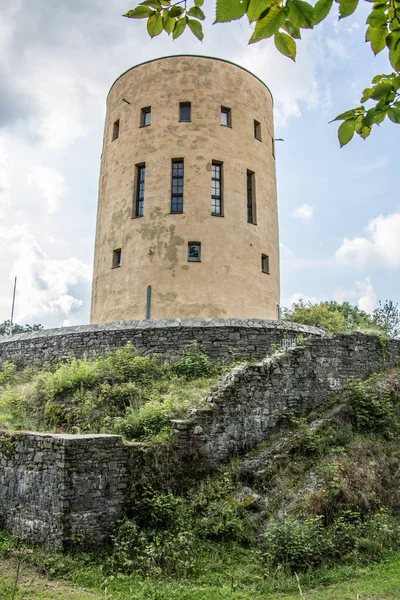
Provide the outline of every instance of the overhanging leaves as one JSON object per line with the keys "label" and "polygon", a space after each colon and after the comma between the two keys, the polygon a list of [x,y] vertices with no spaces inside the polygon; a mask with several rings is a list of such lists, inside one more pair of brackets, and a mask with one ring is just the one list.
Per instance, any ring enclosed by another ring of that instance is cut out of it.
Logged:
{"label": "overhanging leaves", "polygon": [[312,29],[314,24],[314,8],[308,3],[303,0],[288,0],[287,6],[289,10],[290,19],[295,26],[302,28]]}
{"label": "overhanging leaves", "polygon": [[216,15],[215,22],[217,23],[226,22],[239,19],[243,17],[246,13],[248,2],[248,0],[217,0],[216,5]]}
{"label": "overhanging leaves", "polygon": [[264,18],[257,22],[254,32],[249,41],[250,44],[258,41],[265,38],[270,37],[276,33],[285,21],[285,10],[283,7],[273,6]]}
{"label": "overhanging leaves", "polygon": [[296,55],[296,44],[295,40],[285,33],[279,32],[274,35],[274,40],[276,48],[283,54],[288,57],[295,61]]}
{"label": "overhanging leaves", "polygon": [[356,119],[348,119],[341,124],[338,130],[338,136],[340,147],[342,147],[351,141],[354,135],[355,129],[355,125]]}

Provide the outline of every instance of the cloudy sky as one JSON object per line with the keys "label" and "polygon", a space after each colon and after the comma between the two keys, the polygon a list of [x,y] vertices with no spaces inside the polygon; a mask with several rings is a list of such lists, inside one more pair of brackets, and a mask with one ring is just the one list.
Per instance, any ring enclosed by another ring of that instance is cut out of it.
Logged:
{"label": "cloudy sky", "polygon": [[335,124],[327,124],[335,115],[358,104],[361,93],[375,73],[391,72],[385,55],[375,58],[363,40],[367,5],[363,3],[355,15],[338,23],[336,14],[300,42],[297,64],[281,56],[269,40],[247,47],[250,30],[245,20],[229,25],[212,25],[213,0],[205,0],[204,9],[210,16],[205,26],[205,39],[202,44],[188,32],[175,42],[164,36],[149,40],[143,21],[124,20],[121,15],[136,4],[127,0],[34,0],[0,0],[0,252],[0,321],[9,318],[14,276],[18,276],[16,320],[21,323],[41,323],[47,327],[88,322],[98,182],[106,93],[118,75],[139,62],[170,54],[191,53],[227,58],[251,70],[268,84],[274,96],[276,136],[285,140],[276,144],[281,251],[282,305],[287,305],[299,298],[348,300],[369,312],[380,299],[400,300],[399,285],[400,261],[399,126],[385,123],[365,142],[358,138],[340,151],[337,141]]}

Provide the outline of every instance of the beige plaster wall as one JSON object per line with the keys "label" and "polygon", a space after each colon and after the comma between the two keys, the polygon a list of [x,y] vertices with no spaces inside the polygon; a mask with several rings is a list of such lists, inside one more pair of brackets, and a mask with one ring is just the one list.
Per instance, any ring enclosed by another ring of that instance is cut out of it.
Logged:
{"label": "beige plaster wall", "polygon": [[[165,58],[140,65],[128,71],[115,82],[108,96],[100,180],[95,253],[91,323],[145,318],[147,285],[152,287],[151,318],[195,317],[250,318],[276,319],[279,300],[279,255],[275,163],[273,155],[273,119],[271,94],[261,81],[240,67],[220,60],[203,57],[179,56]],[[184,158],[184,214],[170,214],[171,192],[171,161],[175,158]],[[224,217],[211,216],[211,165],[213,160],[223,162]],[[146,164],[144,217],[134,218],[136,164]],[[247,223],[246,170],[255,172],[257,215],[257,225]],[[201,263],[187,261],[187,244],[192,241],[201,242]],[[192,102],[192,122],[179,122],[178,113],[179,102]],[[232,110],[232,127],[220,126],[221,105]],[[140,127],[140,109],[151,105],[151,126]],[[123,249],[120,268],[112,268],[112,252],[118,248]],[[261,272],[261,253],[269,256],[270,275]],[[262,142],[254,138],[254,119],[261,123]],[[112,141],[113,124],[118,118],[120,122],[119,138]]]}

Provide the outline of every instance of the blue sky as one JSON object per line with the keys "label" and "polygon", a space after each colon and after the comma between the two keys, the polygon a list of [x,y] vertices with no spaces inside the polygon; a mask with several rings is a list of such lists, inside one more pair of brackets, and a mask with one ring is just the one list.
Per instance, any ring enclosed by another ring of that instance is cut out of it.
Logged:
{"label": "blue sky", "polygon": [[353,16],[338,23],[336,13],[314,31],[307,32],[298,46],[297,64],[279,55],[270,39],[247,47],[251,30],[245,19],[230,25],[212,25],[214,1],[206,0],[204,8],[208,16],[203,44],[187,32],[175,42],[163,35],[150,41],[143,21],[131,21],[120,16],[136,3],[125,0],[70,0],[65,3],[36,0],[34,12],[28,0],[0,0],[0,248],[3,258],[0,264],[0,321],[9,318],[14,275],[18,276],[16,319],[22,323],[39,322],[48,327],[88,322],[98,181],[106,96],[113,81],[125,70],[139,62],[171,54],[187,53],[209,55],[229,59],[255,72],[270,88],[275,98],[275,135],[285,141],[276,143],[281,252],[281,303],[286,306],[300,297],[317,301],[325,299],[347,300],[371,311],[379,300],[400,300],[398,279],[400,266],[400,198],[397,173],[400,126],[385,123],[365,142],[358,138],[340,151],[336,135],[337,125],[327,123],[339,113],[358,104],[360,94],[375,74],[392,70],[384,53],[375,58],[364,40],[364,24],[369,4],[363,2]]}

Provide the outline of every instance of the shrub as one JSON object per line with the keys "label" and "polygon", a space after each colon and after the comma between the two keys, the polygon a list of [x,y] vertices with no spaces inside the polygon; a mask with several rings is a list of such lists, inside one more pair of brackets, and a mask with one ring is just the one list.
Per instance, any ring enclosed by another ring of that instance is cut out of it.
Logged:
{"label": "shrub", "polygon": [[203,377],[211,377],[217,375],[220,371],[219,365],[211,361],[207,355],[194,343],[185,349],[180,359],[171,364],[171,371],[180,376],[182,376],[188,379],[193,379]]}
{"label": "shrub", "polygon": [[399,429],[399,423],[398,410],[396,410],[394,403],[398,398],[393,389],[388,389],[385,385],[385,381],[382,375],[374,375],[365,380],[352,380],[347,385],[347,392],[354,425],[357,431],[362,432],[375,432],[382,433],[390,437]]}
{"label": "shrub", "polygon": [[6,361],[0,370],[0,386],[4,386],[10,383],[12,383],[15,377],[17,370],[16,365],[10,362],[11,361]]}

